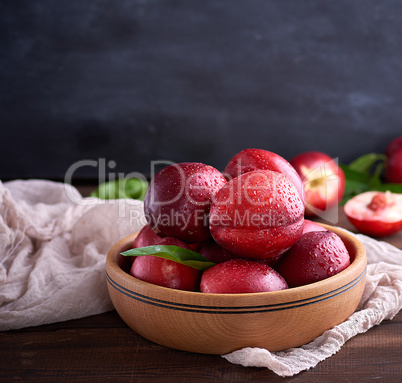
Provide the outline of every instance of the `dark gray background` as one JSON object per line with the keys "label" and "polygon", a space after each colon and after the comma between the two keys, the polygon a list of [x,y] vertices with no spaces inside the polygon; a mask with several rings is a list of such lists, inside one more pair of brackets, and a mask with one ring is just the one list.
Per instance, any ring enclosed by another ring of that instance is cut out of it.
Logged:
{"label": "dark gray background", "polygon": [[[401,1],[355,0],[320,1],[316,0],[181,1],[155,0],[56,0],[8,1],[0,0],[0,128],[0,178],[45,178],[62,179],[70,166],[82,159],[116,161],[115,172],[138,172],[149,174],[151,160],[192,161],[208,163],[221,170],[235,153],[247,147],[256,147],[274,151],[288,159],[305,150],[321,150],[345,163],[364,153],[384,151],[389,140],[402,133],[402,5]],[[88,166],[76,171],[76,177],[97,178],[97,168]]]}

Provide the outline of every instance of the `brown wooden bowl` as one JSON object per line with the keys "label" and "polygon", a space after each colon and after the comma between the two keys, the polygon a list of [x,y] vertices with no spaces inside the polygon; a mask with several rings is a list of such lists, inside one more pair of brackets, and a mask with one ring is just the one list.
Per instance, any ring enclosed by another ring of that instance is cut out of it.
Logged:
{"label": "brown wooden bowl", "polygon": [[363,293],[366,274],[366,254],[364,246],[352,235],[340,229],[323,225],[339,235],[345,244],[351,256],[351,264],[348,268],[336,275],[322,281],[303,286],[275,292],[236,294],[209,294],[171,289],[151,284],[135,278],[128,274],[128,259],[119,254],[131,247],[136,234],[131,235],[121,240],[112,247],[107,255],[106,266],[107,281],[110,297],[119,315],[133,330],[147,339],[164,346],[185,351],[210,354],[225,354],[246,347],[259,347],[274,351],[278,351],[308,343],[327,330],[343,322],[355,311]]}

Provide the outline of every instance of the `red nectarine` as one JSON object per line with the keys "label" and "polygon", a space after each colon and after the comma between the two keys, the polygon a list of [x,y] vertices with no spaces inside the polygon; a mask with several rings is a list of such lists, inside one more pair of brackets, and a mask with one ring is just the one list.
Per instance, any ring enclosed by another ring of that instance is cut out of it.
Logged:
{"label": "red nectarine", "polygon": [[298,191],[303,202],[305,202],[305,195],[302,181],[299,175],[290,163],[284,158],[273,152],[261,149],[249,148],[243,150],[235,155],[228,163],[224,169],[223,173],[229,180],[247,172],[258,170],[269,170],[278,172],[283,174],[290,178],[290,179]]}
{"label": "red nectarine", "polygon": [[210,210],[210,231],[215,241],[226,249],[240,257],[251,259],[264,259],[279,256],[292,246],[302,234],[304,222],[304,204],[296,188],[289,178],[278,172],[267,170],[259,170],[245,173],[229,181],[216,195]]}
{"label": "red nectarine", "polygon": [[396,194],[388,191],[384,193],[382,192],[370,191],[358,195],[349,200],[344,207],[344,211],[348,219],[356,228],[360,232],[367,235],[375,237],[384,237],[389,236],[401,230],[402,230],[402,194]]}
{"label": "red nectarine", "polygon": [[200,286],[201,292],[206,293],[220,293],[224,294],[231,293],[253,293],[275,291],[287,289],[287,284],[283,277],[278,274],[274,269],[262,263],[243,259],[234,259],[216,265],[205,271],[202,276]]}
{"label": "red nectarine", "polygon": [[320,281],[334,275],[347,268],[350,264],[350,259],[349,254],[341,238],[335,233],[328,231],[314,231],[303,234],[297,243],[286,253],[281,258],[275,265],[275,269],[281,274],[290,287],[296,287]]}
{"label": "red nectarine", "polygon": [[305,215],[308,217],[318,216],[339,203],[343,198],[345,187],[345,176],[343,171],[338,165],[336,161],[324,153],[315,151],[308,151],[300,154],[291,159],[290,162],[302,179],[306,196],[306,210]]}
{"label": "red nectarine", "polygon": [[[158,285],[170,288],[191,291],[199,291],[199,285],[202,271],[174,261],[152,255],[136,256],[130,270],[130,274],[135,277],[144,281]],[[158,243],[158,245],[169,245],[182,247],[191,251],[191,247],[178,239],[170,237],[162,238]]]}
{"label": "red nectarine", "polygon": [[180,163],[165,167],[154,176],[149,185],[144,200],[144,213],[149,224],[153,229],[157,229],[165,235],[178,238],[188,243],[202,242],[210,237],[208,221],[208,215],[212,199],[219,189],[227,182],[221,172],[211,166],[198,163]]}

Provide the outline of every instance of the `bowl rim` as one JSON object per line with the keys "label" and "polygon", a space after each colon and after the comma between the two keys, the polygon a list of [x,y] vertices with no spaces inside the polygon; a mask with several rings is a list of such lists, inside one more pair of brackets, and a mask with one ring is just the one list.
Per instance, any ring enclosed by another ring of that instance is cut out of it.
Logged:
{"label": "bowl rim", "polygon": [[[168,293],[171,299],[173,294],[179,303],[182,299],[187,301],[192,297],[208,297],[213,307],[213,302],[230,302],[234,299],[241,301],[258,297],[274,297],[278,300],[293,303],[296,291],[299,296],[309,295],[309,298],[300,299],[296,299],[296,302],[313,299],[322,296],[323,300],[328,294],[329,298],[337,294],[337,290],[341,293],[350,288],[358,284],[365,277],[367,268],[367,260],[365,247],[353,234],[345,229],[320,223],[325,228],[332,231],[337,234],[341,234],[341,238],[348,249],[354,248],[355,256],[348,267],[337,274],[320,281],[301,286],[276,291],[252,293],[220,293],[208,294],[197,291],[189,291],[174,289],[146,282],[134,277],[122,269],[118,263],[120,253],[130,248],[138,232],[132,234],[120,240],[112,246],[107,255],[106,260],[106,277],[109,283],[116,283],[110,275],[118,275],[120,280],[124,281],[125,289],[132,291],[129,286],[135,286],[147,292],[151,290],[153,296],[162,296]],[[356,269],[362,269],[357,276],[351,278],[350,274],[356,274]],[[339,287],[334,288],[334,281],[338,281]],[[190,304],[187,306],[200,306]],[[316,294],[321,291],[326,293]]]}

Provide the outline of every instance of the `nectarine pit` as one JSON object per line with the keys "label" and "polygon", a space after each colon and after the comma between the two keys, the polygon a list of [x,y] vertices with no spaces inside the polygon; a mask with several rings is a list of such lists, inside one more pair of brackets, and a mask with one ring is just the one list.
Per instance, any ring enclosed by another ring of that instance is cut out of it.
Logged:
{"label": "nectarine pit", "polygon": [[390,207],[394,204],[387,194],[388,193],[382,193],[380,192],[373,196],[373,197],[371,201],[367,206],[367,208],[373,211],[381,211],[388,207]]}

